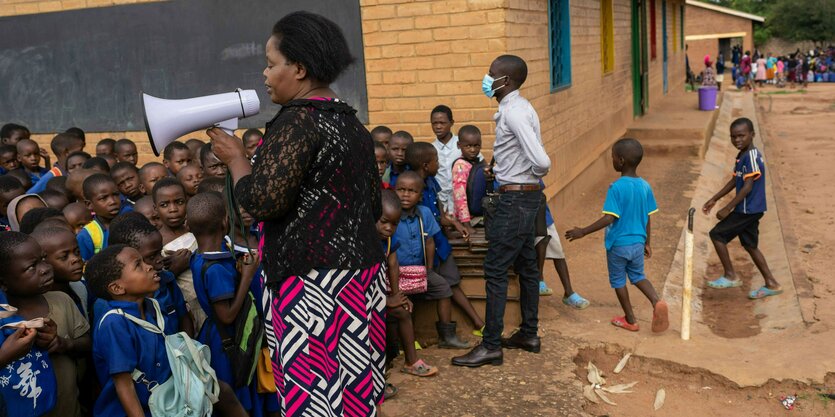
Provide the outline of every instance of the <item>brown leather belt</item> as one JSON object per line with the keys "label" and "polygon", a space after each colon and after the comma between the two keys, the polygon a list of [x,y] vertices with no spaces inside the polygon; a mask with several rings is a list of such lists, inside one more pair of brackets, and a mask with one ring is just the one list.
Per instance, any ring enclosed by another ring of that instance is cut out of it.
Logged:
{"label": "brown leather belt", "polygon": [[512,192],[534,192],[541,191],[541,188],[539,184],[506,184],[508,185],[503,185],[499,187],[499,193]]}

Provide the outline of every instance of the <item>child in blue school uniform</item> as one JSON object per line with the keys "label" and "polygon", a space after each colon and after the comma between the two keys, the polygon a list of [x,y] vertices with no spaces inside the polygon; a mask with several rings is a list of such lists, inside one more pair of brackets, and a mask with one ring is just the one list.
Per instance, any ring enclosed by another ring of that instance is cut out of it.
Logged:
{"label": "child in blue school uniform", "polygon": [[413,171],[420,177],[424,184],[420,200],[420,205],[430,210],[436,223],[440,226],[438,231],[432,235],[435,245],[435,250],[429,253],[434,255],[433,263],[440,275],[446,278],[452,290],[452,300],[471,320],[475,329],[473,334],[480,337],[485,323],[472,306],[467,296],[460,287],[461,276],[452,254],[452,248],[442,228],[448,225],[454,227],[465,239],[469,239],[469,232],[454,216],[445,212],[437,197],[440,190],[440,186],[434,177],[438,173],[439,163],[437,150],[432,144],[425,142],[418,142],[408,146],[406,153],[406,160]]}
{"label": "child in blue school uniform", "polygon": [[110,222],[118,215],[121,209],[120,194],[115,182],[108,174],[96,173],[85,179],[82,185],[82,191],[87,208],[95,214],[92,222],[88,223],[77,235],[77,240],[82,258],[86,261],[107,246]]}
{"label": "child in blue school uniform", "polygon": [[651,229],[650,215],[658,211],[656,202],[650,186],[646,181],[637,175],[637,168],[643,158],[643,150],[641,145],[636,139],[624,138],[617,141],[612,148],[612,161],[614,169],[621,173],[621,177],[610,186],[603,207],[603,216],[595,222],[584,228],[575,228],[566,232],[566,238],[570,241],[576,240],[606,227],[605,245],[610,284],[615,291],[625,315],[614,317],[610,323],[616,327],[635,332],[640,329],[633,311],[626,285],[626,278],[643,293],[653,307],[652,332],[664,332],[669,327],[667,303],[659,298],[651,282],[647,280],[644,271],[644,258],[651,257],[650,233]]}
{"label": "child in blue school uniform", "polygon": [[432,255],[435,251],[435,241],[433,237],[441,232],[440,227],[429,209],[420,204],[424,183],[423,179],[413,171],[406,171],[399,175],[395,188],[401,203],[402,211],[398,225],[392,238],[400,243],[396,251],[400,267],[415,266],[425,266],[426,270],[427,289],[424,293],[412,295],[428,300],[437,300],[438,321],[436,327],[439,337],[439,348],[461,349],[468,348],[470,344],[459,339],[456,333],[457,323],[451,320],[452,298],[454,294],[452,287],[460,285],[460,277],[440,271],[435,269]]}
{"label": "child in blue school uniform", "polygon": [[[0,392],[8,416],[43,416],[55,407],[58,395],[56,379],[52,362],[48,354],[48,346],[38,339],[39,331],[25,326],[26,319],[20,315],[16,308],[0,308],[0,325],[4,326],[19,323],[15,326],[0,329]],[[19,263],[21,255],[27,252],[36,257],[30,272],[25,274],[37,284],[51,278],[51,267],[34,253],[38,250],[27,243],[31,239],[24,234],[15,232],[1,232],[0,237],[0,263],[6,267]],[[17,281],[20,277],[16,273],[14,277],[3,276],[3,280]],[[7,303],[6,294],[0,291],[0,302]],[[7,268],[2,269],[7,272]]]}
{"label": "child in blue school uniform", "polygon": [[[215,370],[218,379],[233,386],[236,396],[246,410],[252,412],[258,399],[256,389],[257,382],[254,377],[247,386],[235,386],[231,362],[224,349],[221,335],[218,326],[224,326],[225,334],[234,334],[235,329],[233,325],[247,298],[252,296],[249,289],[254,276],[259,267],[257,262],[239,262],[224,239],[229,226],[223,197],[218,192],[207,192],[195,195],[187,204],[186,215],[187,221],[197,241],[198,251],[193,254],[190,262],[195,291],[200,305],[208,316],[198,334],[198,341],[210,347],[211,355],[211,366]],[[204,271],[204,265],[207,261],[211,263]]]}
{"label": "child in blue school uniform", "polygon": [[43,175],[50,171],[40,165],[41,158],[44,158],[46,166],[50,164],[48,153],[42,151],[36,142],[30,139],[22,139],[17,144],[17,159],[20,164],[20,169],[24,171],[30,178],[33,185],[39,181]]}
{"label": "child in blue school uniform", "polygon": [[[259,245],[257,231],[253,234],[254,218],[241,207],[239,211],[241,224],[245,233],[241,233],[241,228],[237,224],[232,234],[234,238],[232,245],[236,258],[240,258],[249,255],[254,259],[259,259],[258,250]],[[258,400],[254,402],[251,416],[279,416],[281,410],[277,394],[273,392],[257,392]],[[249,288],[254,300],[254,305],[260,317],[264,317],[264,311],[262,303],[264,290],[265,278],[262,267],[258,263],[258,267],[253,276]],[[266,336],[262,344],[262,350],[267,348]]]}
{"label": "child in blue school uniform", "polygon": [[165,268],[165,263],[176,259],[162,257],[162,237],[159,231],[140,213],[129,213],[117,217],[111,225],[108,244],[123,244],[138,250],[144,262],[152,266],[160,279],[159,289],[154,292],[153,297],[159,304],[166,321],[164,331],[167,336],[182,331],[193,337],[193,321],[188,312],[181,290],[177,284],[175,275],[169,270]]}
{"label": "child in blue school uniform", "polygon": [[[120,314],[111,314],[104,317],[96,325],[93,349],[93,360],[99,380],[103,387],[94,407],[94,416],[110,417],[133,415],[151,416],[148,402],[150,395],[149,386],[141,381],[135,382],[131,375],[136,369],[142,373],[144,380],[161,384],[172,375],[166,351],[163,335],[145,330]],[[123,312],[163,327],[165,323],[156,323],[156,313],[151,301],[146,297],[159,289],[159,277],[150,265],[146,264],[137,250],[124,245],[113,245],[102,250],[87,263],[85,274],[94,295],[107,303],[107,310],[119,309]]]}
{"label": "child in blue school uniform", "polygon": [[[20,322],[20,326],[37,328],[34,346],[17,367],[9,362],[0,373],[0,384],[5,401],[25,399],[28,407],[18,409],[12,415],[41,415],[32,411],[38,410],[42,395],[48,398],[54,394],[55,399],[50,415],[65,417],[76,417],[81,415],[78,384],[78,366],[76,358],[90,352],[89,325],[68,296],[61,292],[48,290],[52,284],[54,275],[52,266],[45,259],[44,252],[35,239],[25,234],[17,232],[0,233],[0,262],[4,267],[0,272],[0,283],[4,289],[7,303],[18,308],[16,315],[30,325]],[[11,384],[2,384],[4,379]]]}
{"label": "child in blue school uniform", "polygon": [[390,186],[394,187],[400,174],[410,169],[406,159],[406,151],[409,146],[414,143],[414,138],[409,132],[403,131],[398,131],[391,135],[388,148],[390,164],[383,176],[385,179],[385,174],[388,174],[388,181]]}

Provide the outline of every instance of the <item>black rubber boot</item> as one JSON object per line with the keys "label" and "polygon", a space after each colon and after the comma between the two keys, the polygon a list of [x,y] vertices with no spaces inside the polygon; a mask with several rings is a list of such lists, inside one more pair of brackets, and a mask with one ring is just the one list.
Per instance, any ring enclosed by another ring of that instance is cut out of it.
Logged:
{"label": "black rubber boot", "polygon": [[436,322],[436,327],[439,337],[439,343],[438,347],[444,349],[466,349],[470,347],[469,343],[459,339],[456,333],[456,329],[457,325],[456,322],[443,323],[441,322]]}

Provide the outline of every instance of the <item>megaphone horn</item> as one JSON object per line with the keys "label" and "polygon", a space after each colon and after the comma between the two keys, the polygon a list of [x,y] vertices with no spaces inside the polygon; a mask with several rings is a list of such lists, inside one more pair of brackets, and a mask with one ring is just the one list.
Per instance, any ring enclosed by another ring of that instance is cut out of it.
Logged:
{"label": "megaphone horn", "polygon": [[164,147],[178,138],[190,132],[215,126],[220,127],[232,134],[238,125],[238,119],[258,114],[260,109],[260,102],[255,90],[244,90],[238,89],[234,92],[184,99],[174,100],[162,99],[143,93],[143,116],[151,147],[155,155],[159,156]]}

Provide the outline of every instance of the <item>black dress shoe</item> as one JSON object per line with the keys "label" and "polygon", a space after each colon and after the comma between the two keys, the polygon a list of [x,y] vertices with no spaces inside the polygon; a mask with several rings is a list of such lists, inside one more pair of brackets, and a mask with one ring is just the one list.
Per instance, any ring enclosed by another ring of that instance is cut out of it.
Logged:
{"label": "black dress shoe", "polygon": [[522,349],[529,352],[535,353],[539,353],[541,348],[541,339],[537,336],[524,336],[521,332],[517,331],[508,338],[502,338],[502,347],[510,349]]}
{"label": "black dress shoe", "polygon": [[495,350],[490,350],[480,344],[464,355],[452,358],[452,365],[459,366],[474,367],[478,367],[489,364],[495,366],[502,365],[503,361],[503,353],[501,349]]}

